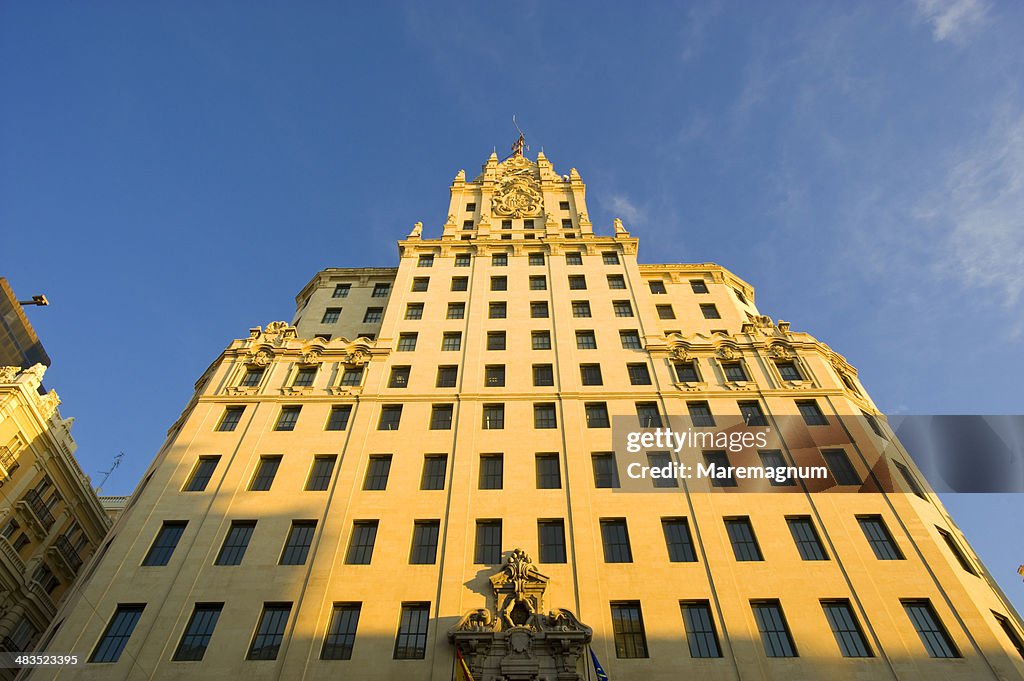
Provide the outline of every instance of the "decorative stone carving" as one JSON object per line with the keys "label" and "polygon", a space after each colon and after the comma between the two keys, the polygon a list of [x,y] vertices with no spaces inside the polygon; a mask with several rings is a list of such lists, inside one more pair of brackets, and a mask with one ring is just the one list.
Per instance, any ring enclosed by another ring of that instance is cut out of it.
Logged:
{"label": "decorative stone carving", "polygon": [[535,177],[535,165],[523,156],[514,156],[503,164],[503,173],[497,183],[492,198],[492,212],[498,216],[509,216],[515,218],[540,215],[543,203],[543,198],[538,181]]}
{"label": "decorative stone carving", "polygon": [[407,238],[412,239],[417,239],[421,237],[423,228],[423,224],[421,221],[417,221],[414,225],[412,230],[409,234]]}
{"label": "decorative stone carving", "polygon": [[301,363],[305,365],[315,365],[321,363],[321,351],[315,348],[311,348],[304,352],[301,359]]}
{"label": "decorative stone carving", "polygon": [[259,367],[265,367],[273,361],[274,355],[270,349],[266,348],[261,348],[246,355],[245,362],[247,364]]}
{"label": "decorative stone carving", "polygon": [[266,334],[271,334],[282,333],[288,328],[288,324],[283,321],[275,321],[267,324],[265,331]]}
{"label": "decorative stone carving", "polygon": [[613,222],[615,234],[618,235],[628,236],[628,232],[625,228],[623,222],[620,218],[615,218]]}
{"label": "decorative stone carving", "polygon": [[14,366],[0,366],[0,383],[13,383],[17,375],[20,371],[20,367]]}
{"label": "decorative stone carving", "polygon": [[734,360],[738,355],[737,351],[732,346],[724,345],[717,348],[716,356],[721,359],[727,361]]}
{"label": "decorative stone carving", "polygon": [[782,361],[791,360],[794,356],[792,350],[782,344],[776,343],[771,346],[768,350],[768,355],[774,360],[778,360]]}
{"label": "decorative stone carving", "polygon": [[369,361],[370,357],[369,353],[364,348],[355,348],[347,353],[344,358],[344,363],[350,365],[364,365]]}

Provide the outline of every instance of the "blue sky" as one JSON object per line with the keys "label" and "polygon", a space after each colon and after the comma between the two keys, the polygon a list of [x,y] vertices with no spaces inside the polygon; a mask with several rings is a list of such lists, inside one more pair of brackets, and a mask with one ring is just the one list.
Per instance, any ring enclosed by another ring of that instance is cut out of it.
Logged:
{"label": "blue sky", "polygon": [[[512,113],[561,173],[577,166],[588,185],[591,218],[600,229],[620,215],[640,239],[643,262],[720,262],[755,285],[760,311],[809,331],[851,359],[877,403],[889,413],[1021,413],[1024,272],[1024,4],[983,0],[920,0],[898,3],[515,3],[499,6],[306,3],[2,3],[0,17],[0,270],[23,297],[44,291],[53,306],[28,312],[55,363],[46,380],[62,394],[64,415],[73,415],[81,465],[96,479],[120,450],[127,455],[104,492],[129,493],[192,392],[192,383],[226,344],[257,324],[292,317],[295,293],[322,267],[395,264],[395,241],[420,219],[434,235],[446,216],[448,183],[460,167],[472,174],[496,145],[501,151],[513,140]],[[996,529],[1021,513],[1020,496],[956,495],[947,505],[1020,610],[1024,589],[1014,571],[1024,556],[1018,537]]]}

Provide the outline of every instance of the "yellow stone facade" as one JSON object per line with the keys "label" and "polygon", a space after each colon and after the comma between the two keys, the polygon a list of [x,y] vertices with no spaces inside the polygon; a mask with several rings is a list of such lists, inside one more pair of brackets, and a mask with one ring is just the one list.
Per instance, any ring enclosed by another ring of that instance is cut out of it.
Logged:
{"label": "yellow stone facade", "polygon": [[[826,424],[801,435],[800,447],[817,453],[842,429],[858,480],[872,477],[859,453],[881,450],[892,436],[848,362],[812,336],[759,314],[751,286],[717,264],[638,264],[638,240],[617,219],[607,235],[596,235],[588,218],[584,183],[575,169],[561,176],[541,153],[531,161],[518,148],[508,160],[492,155],[474,180],[460,171],[451,186],[449,214],[438,238],[428,238],[420,223],[400,242],[397,268],[324,269],[299,293],[293,322],[273,322],[230,344],[196,383],[195,393],[113,528],[78,597],[63,610],[46,650],[93,657],[79,668],[37,670],[30,678],[119,679],[451,679],[455,668],[453,629],[484,641],[496,631],[495,575],[515,585],[509,554],[519,548],[533,561],[523,580],[545,590],[538,623],[575,632],[577,616],[610,679],[1021,679],[1020,621],[932,492],[898,482],[896,491],[789,493],[713,490],[706,481],[667,492],[628,493],[594,470],[614,445],[601,415],[635,415],[652,404],[661,416],[685,415],[702,402],[716,419],[745,418],[751,402],[769,419],[801,416],[798,402],[815,404]],[[505,678],[596,679],[589,666],[531,678],[526,650]],[[498,679],[466,636],[455,637],[478,681]],[[792,521],[808,523],[823,560],[809,560],[797,545]],[[755,534],[760,560],[741,560],[736,538],[744,525]],[[690,541],[670,545],[665,534],[685,521]],[[897,445],[889,454],[915,476],[913,465]]]}

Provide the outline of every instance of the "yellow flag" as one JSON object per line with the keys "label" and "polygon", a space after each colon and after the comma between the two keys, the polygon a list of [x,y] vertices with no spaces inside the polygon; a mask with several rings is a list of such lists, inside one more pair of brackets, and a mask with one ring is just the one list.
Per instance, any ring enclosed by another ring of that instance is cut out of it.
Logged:
{"label": "yellow flag", "polygon": [[457,668],[456,677],[457,681],[475,681],[460,651],[456,648],[456,664]]}

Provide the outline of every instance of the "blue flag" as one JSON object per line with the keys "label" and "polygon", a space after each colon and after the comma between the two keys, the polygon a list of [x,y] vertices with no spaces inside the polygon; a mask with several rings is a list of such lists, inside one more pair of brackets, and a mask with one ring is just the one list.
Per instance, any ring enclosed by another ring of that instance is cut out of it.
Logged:
{"label": "blue flag", "polygon": [[590,652],[596,675],[597,681],[610,681],[608,676],[601,665],[596,655],[592,649],[590,649]]}

